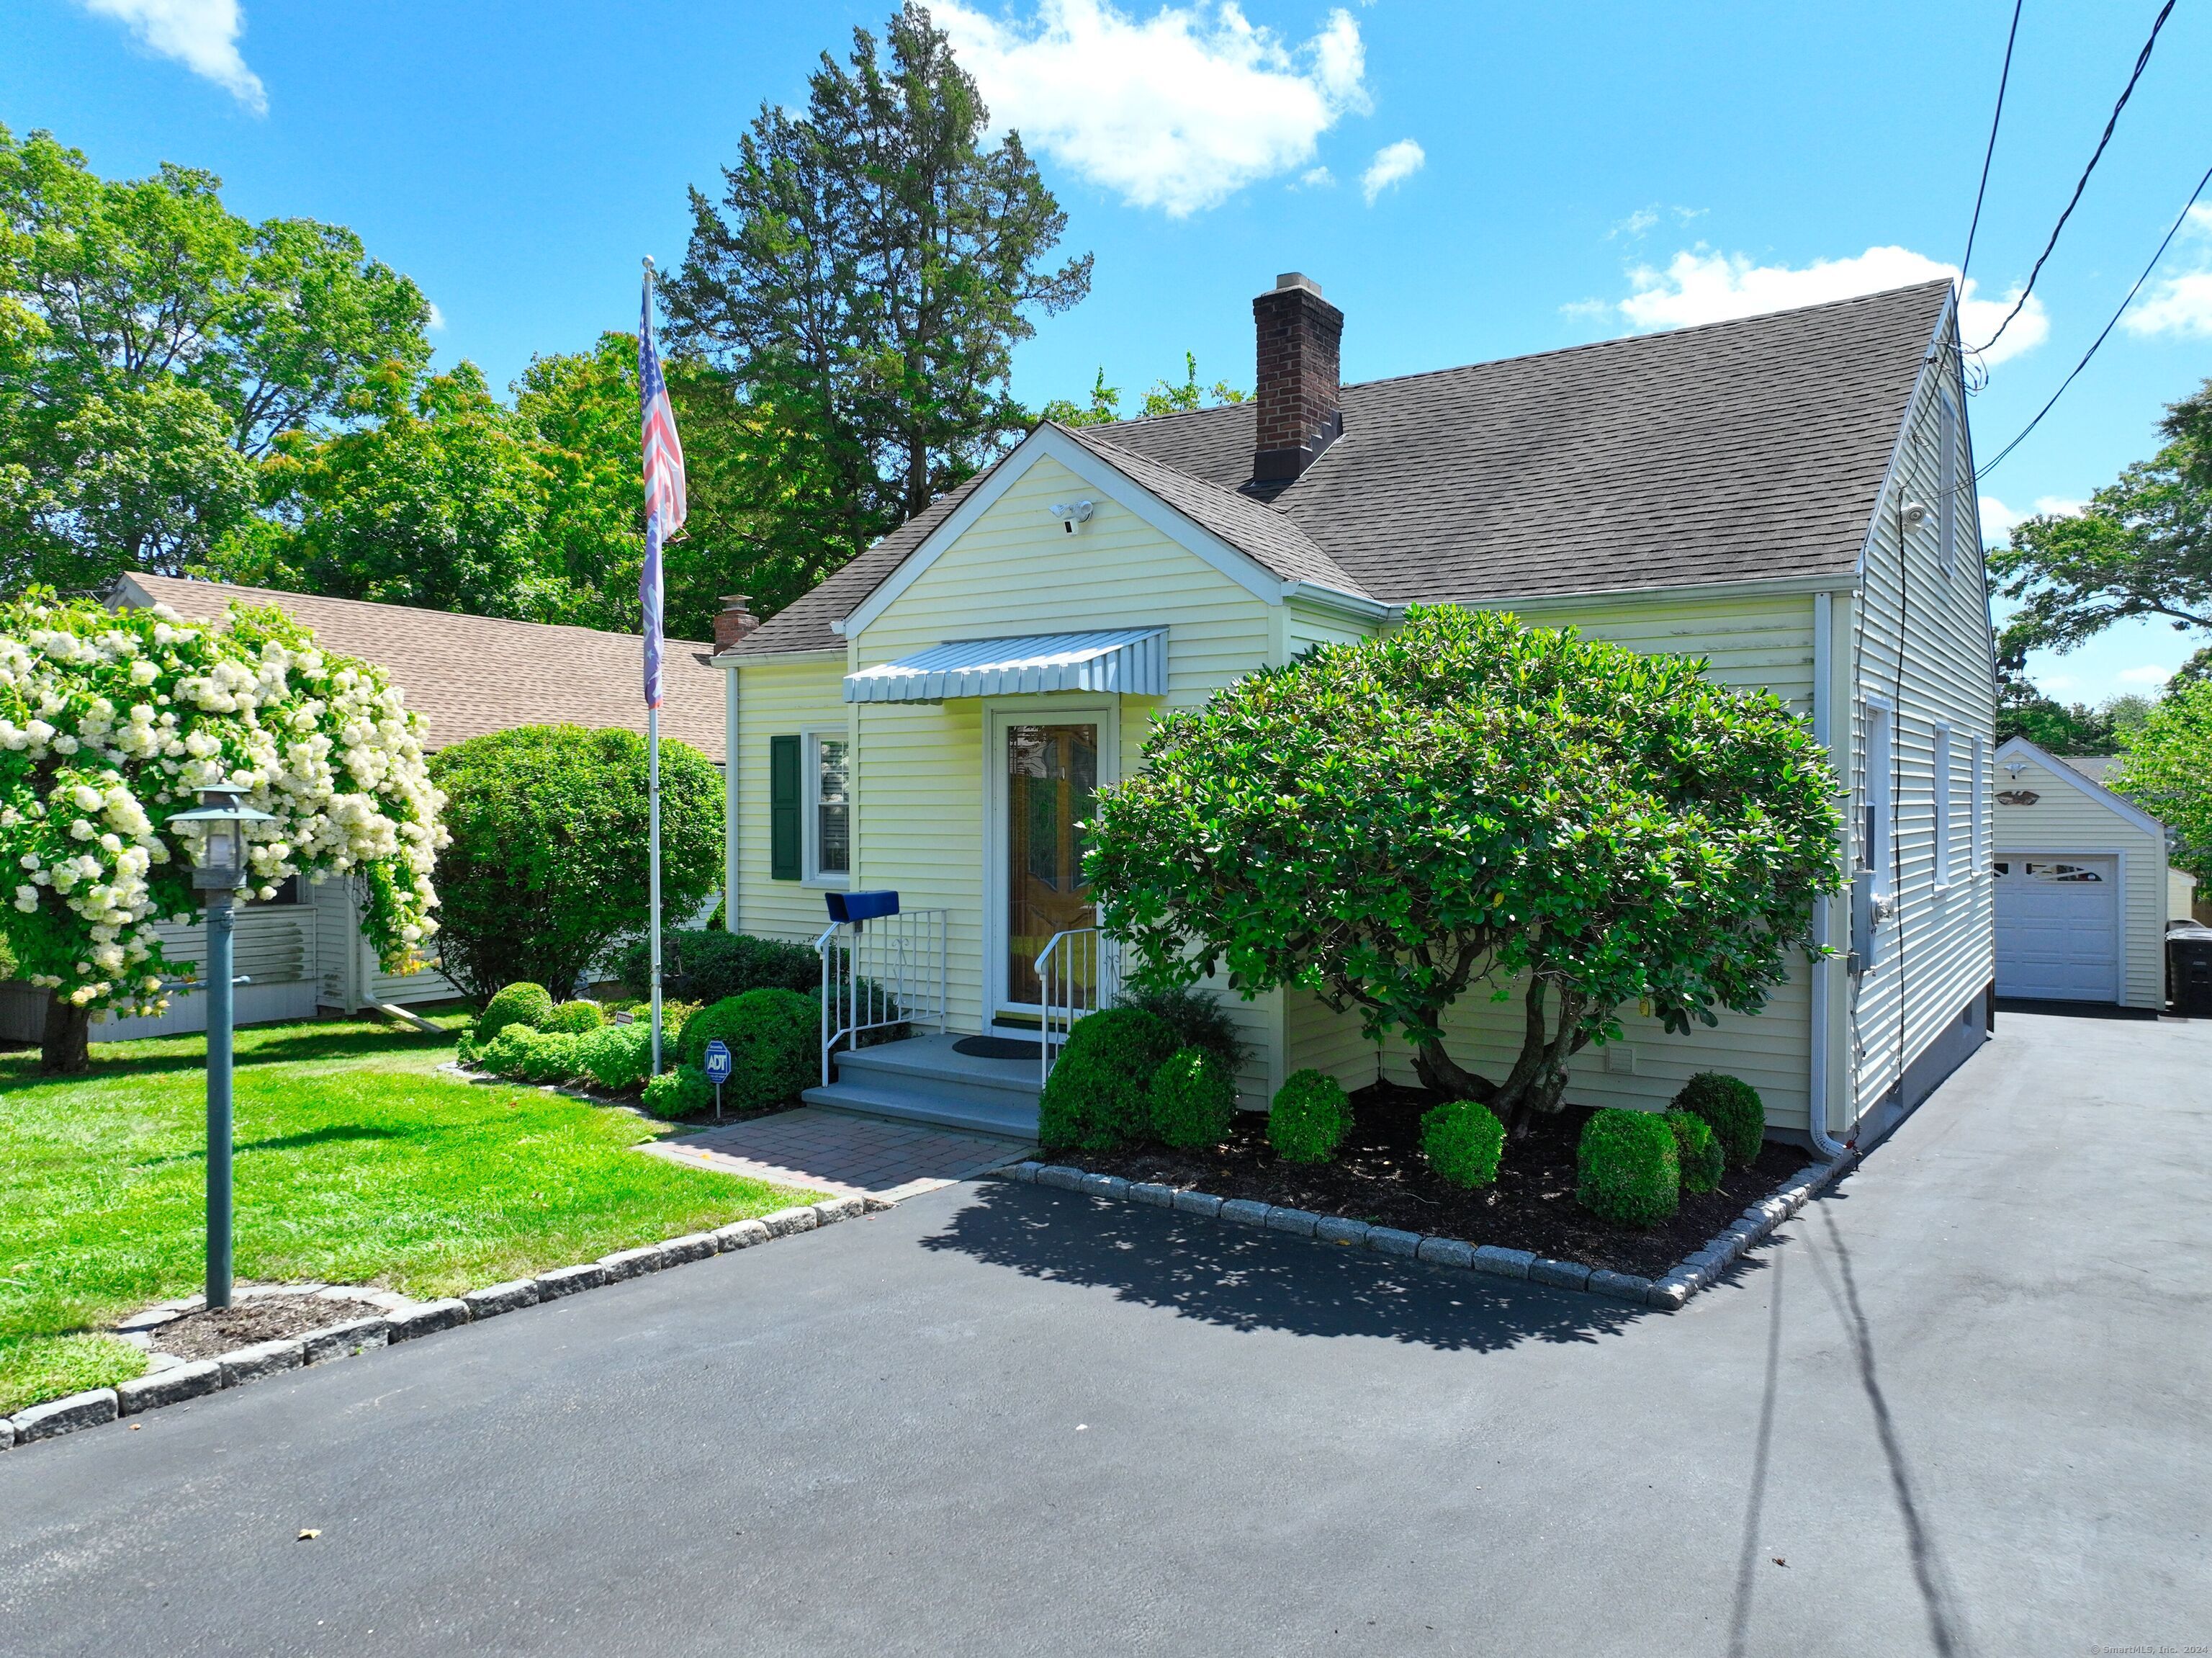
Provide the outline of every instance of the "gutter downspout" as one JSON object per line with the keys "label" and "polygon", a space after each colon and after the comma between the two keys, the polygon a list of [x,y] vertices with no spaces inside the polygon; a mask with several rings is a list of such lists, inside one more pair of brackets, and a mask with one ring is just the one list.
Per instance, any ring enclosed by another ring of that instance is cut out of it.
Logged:
{"label": "gutter downspout", "polygon": [[725,824],[723,870],[723,909],[725,932],[735,933],[740,930],[738,904],[738,820],[739,699],[738,671],[734,664],[726,666],[724,795]]}
{"label": "gutter downspout", "polygon": [[[1848,1150],[1848,1143],[1834,1139],[1828,1131],[1831,1027],[1830,1002],[1834,960],[1824,954],[1814,957],[1811,971],[1812,994],[1808,1133],[1818,1155],[1832,1161]],[[1814,594],[1814,649],[1813,711],[1814,739],[1828,753],[1832,767],[1832,600],[1828,591]],[[1815,908],[1814,932],[1814,944],[1824,948],[1829,944],[1834,901],[1832,895],[1821,897]]]}

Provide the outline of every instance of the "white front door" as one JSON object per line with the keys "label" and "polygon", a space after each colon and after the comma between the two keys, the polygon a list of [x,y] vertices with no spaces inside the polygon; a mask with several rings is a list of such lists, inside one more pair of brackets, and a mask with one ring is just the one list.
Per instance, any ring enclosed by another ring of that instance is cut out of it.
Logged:
{"label": "white front door", "polygon": [[1056,933],[1095,926],[1097,913],[1090,885],[1081,875],[1085,838],[1079,826],[1091,816],[1099,783],[1111,780],[1112,723],[1108,710],[1090,707],[1054,707],[1041,698],[1037,707],[994,708],[987,723],[990,814],[986,893],[986,981],[994,1003],[988,1012],[1035,1013],[1043,1002],[1033,962]]}
{"label": "white front door", "polygon": [[2119,899],[2117,859],[2096,855],[1999,855],[1994,865],[1996,991],[2000,996],[2031,999],[2113,1003],[2120,999]]}

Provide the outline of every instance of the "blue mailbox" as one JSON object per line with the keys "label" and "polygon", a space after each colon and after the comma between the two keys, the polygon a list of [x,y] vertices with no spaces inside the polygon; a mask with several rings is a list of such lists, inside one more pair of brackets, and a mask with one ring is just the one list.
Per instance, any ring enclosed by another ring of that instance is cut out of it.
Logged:
{"label": "blue mailbox", "polygon": [[899,894],[891,889],[854,892],[830,891],[824,895],[830,917],[835,923],[856,923],[896,915],[900,912]]}

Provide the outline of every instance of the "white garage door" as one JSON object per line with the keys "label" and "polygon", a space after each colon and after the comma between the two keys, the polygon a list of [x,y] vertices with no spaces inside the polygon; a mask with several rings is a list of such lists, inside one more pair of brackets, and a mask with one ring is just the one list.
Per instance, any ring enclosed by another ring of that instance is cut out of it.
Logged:
{"label": "white garage door", "polygon": [[2118,894],[2116,859],[2086,856],[2069,858],[2003,856],[1995,864],[1996,989],[2000,997],[2116,1003],[2119,997]]}

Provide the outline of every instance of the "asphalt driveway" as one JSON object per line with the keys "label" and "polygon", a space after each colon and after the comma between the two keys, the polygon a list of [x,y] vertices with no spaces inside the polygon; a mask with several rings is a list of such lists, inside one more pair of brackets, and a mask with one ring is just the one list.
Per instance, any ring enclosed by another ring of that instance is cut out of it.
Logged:
{"label": "asphalt driveway", "polygon": [[2208,1376],[2212,1375],[2212,1027],[2008,1015],[1990,1045],[1847,1180],[1717,1289],[1673,1315],[1491,1282],[1008,1182],[955,1186],[877,1216],[137,1418],[0,1456],[0,1645],[11,1654],[1430,1653],[2036,1655],[2212,1643]]}

